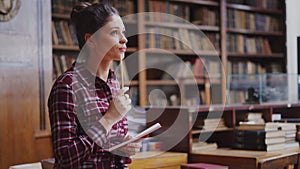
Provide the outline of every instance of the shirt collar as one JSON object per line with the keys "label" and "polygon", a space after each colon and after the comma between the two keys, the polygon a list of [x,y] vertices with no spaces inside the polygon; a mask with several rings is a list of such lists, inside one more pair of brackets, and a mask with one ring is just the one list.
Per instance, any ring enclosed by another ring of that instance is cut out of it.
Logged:
{"label": "shirt collar", "polygon": [[[86,68],[83,63],[73,63],[73,66],[72,64],[75,73],[82,82],[87,86],[94,86],[96,80],[100,82],[101,83],[107,83],[101,79],[87,69]],[[116,80],[116,76],[114,71],[110,69],[108,77],[107,82],[112,80]]]}

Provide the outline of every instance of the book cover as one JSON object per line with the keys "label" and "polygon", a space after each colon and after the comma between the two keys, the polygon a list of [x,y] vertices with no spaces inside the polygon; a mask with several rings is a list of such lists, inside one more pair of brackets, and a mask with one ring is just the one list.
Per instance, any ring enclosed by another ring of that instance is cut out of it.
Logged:
{"label": "book cover", "polygon": [[134,136],[130,139],[114,146],[109,148],[108,151],[112,151],[124,146],[137,140],[147,135],[160,128],[162,126],[158,123],[154,124],[154,125],[150,127],[138,134]]}
{"label": "book cover", "polygon": [[189,164],[182,164],[181,167],[183,169],[195,168],[200,169],[229,169],[229,167],[227,166],[220,165],[216,164],[206,163],[193,163]]}

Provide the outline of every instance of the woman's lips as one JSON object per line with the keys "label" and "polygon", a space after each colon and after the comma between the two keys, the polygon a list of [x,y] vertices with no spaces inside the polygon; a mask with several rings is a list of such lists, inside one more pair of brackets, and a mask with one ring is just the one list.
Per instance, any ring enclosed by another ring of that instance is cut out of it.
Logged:
{"label": "woman's lips", "polygon": [[126,47],[122,47],[118,49],[122,52],[125,52],[127,48]]}

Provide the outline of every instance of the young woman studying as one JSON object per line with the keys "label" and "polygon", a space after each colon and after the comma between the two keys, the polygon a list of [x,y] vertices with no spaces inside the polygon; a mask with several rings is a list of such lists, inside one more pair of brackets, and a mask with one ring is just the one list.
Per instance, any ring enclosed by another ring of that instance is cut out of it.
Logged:
{"label": "young woman studying", "polygon": [[128,88],[121,88],[113,70],[109,69],[111,64],[114,60],[119,60],[123,59],[126,48],[127,39],[124,34],[125,28],[121,18],[115,8],[105,4],[93,4],[82,2],[73,8],[71,15],[72,22],[75,24],[79,46],[81,50],[79,57],[75,63],[55,81],[48,100],[48,104],[52,135],[52,139],[55,161],[54,168],[67,169],[75,168],[106,169],[120,169],[127,168],[127,164],[131,162],[130,156],[135,154],[141,148],[141,142],[136,142],[130,143],[113,152],[108,152],[108,148],[130,138],[127,134],[128,128],[126,114],[131,108],[131,100],[126,92]]}

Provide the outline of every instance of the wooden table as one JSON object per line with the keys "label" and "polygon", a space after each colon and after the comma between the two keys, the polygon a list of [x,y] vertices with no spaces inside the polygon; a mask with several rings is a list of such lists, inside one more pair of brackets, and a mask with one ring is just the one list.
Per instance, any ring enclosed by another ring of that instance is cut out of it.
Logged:
{"label": "wooden table", "polygon": [[[133,156],[132,157],[132,163],[128,165],[129,169],[180,169],[181,164],[186,164],[187,162],[187,153],[166,152],[140,152]],[[54,160],[55,159],[52,158],[43,160],[42,159],[42,163],[43,169],[52,169],[54,164]]]}
{"label": "wooden table", "polygon": [[166,152],[163,153],[161,152],[141,152],[132,157],[133,160],[132,163],[128,165],[129,169],[180,169],[181,165],[182,164],[186,164],[187,162],[187,153]]}
{"label": "wooden table", "polygon": [[295,165],[295,169],[300,169],[300,165],[297,164],[300,162],[299,157],[299,149],[288,150],[278,151],[273,151],[269,152],[263,151],[239,150],[228,149],[224,148],[220,148],[215,150],[211,150],[207,152],[202,152],[190,154],[189,161],[191,163],[203,162],[210,163],[225,165],[230,167],[230,169],[269,169],[282,168],[286,167],[290,165]]}

